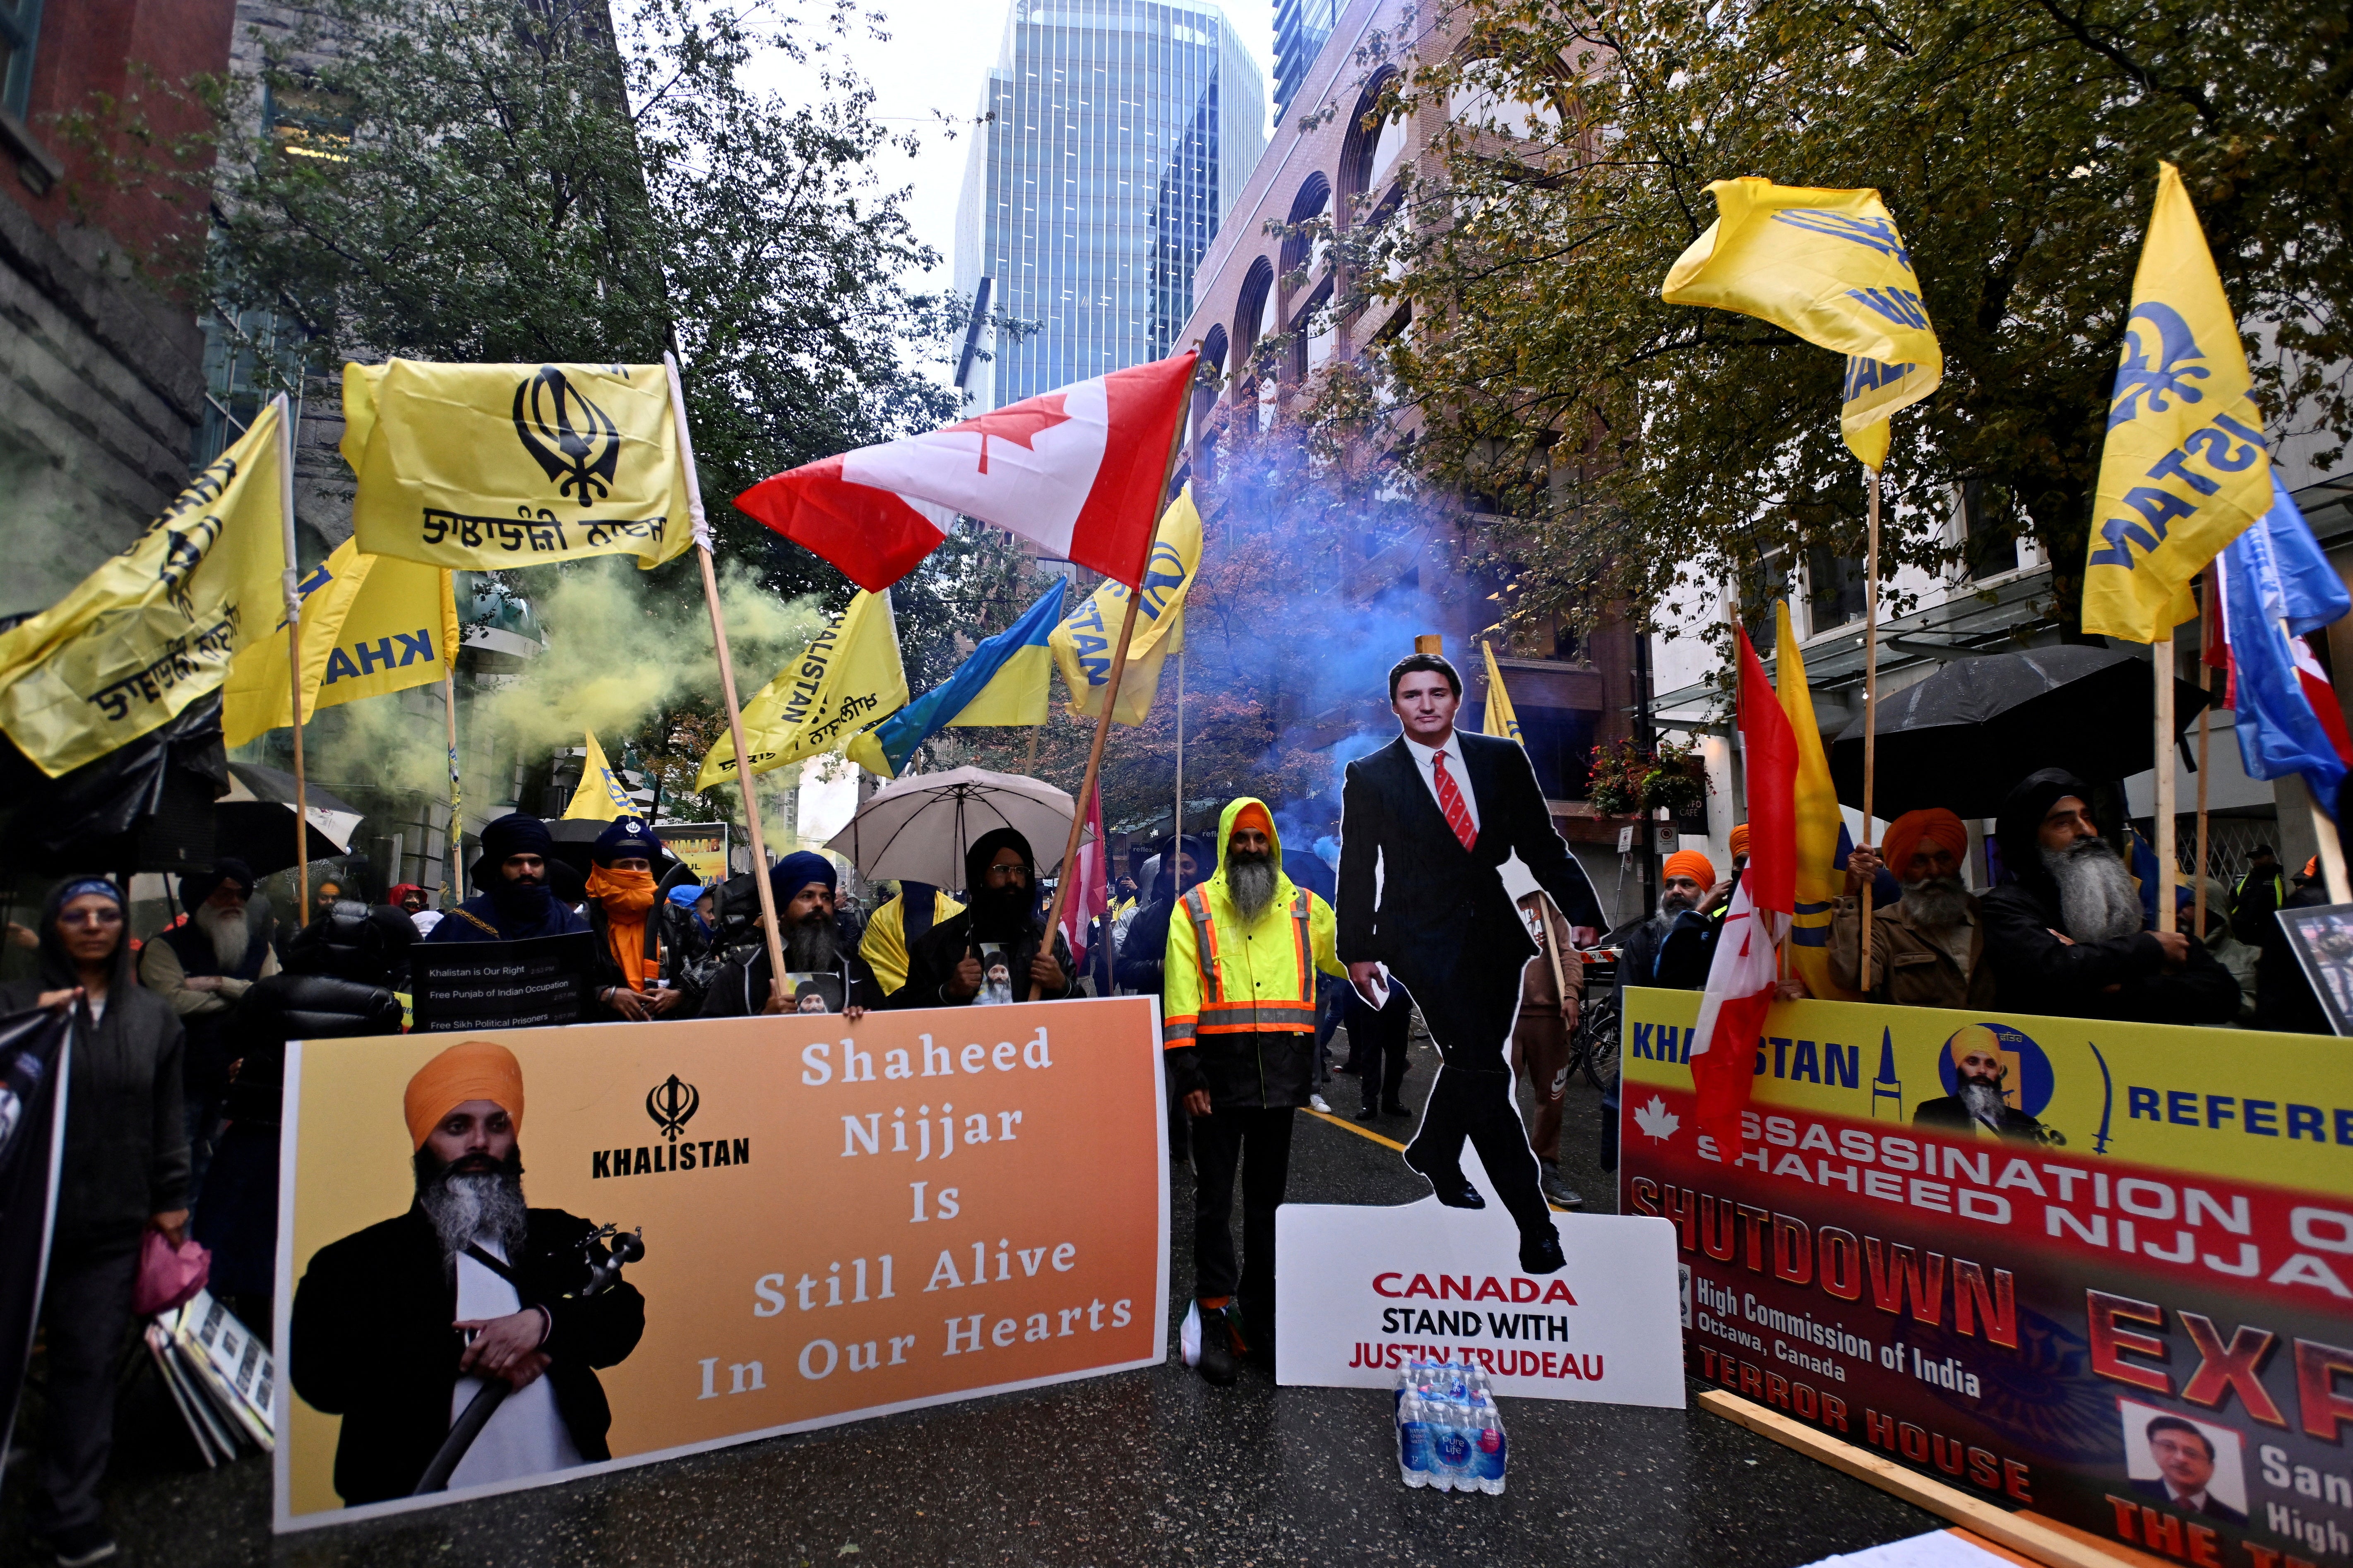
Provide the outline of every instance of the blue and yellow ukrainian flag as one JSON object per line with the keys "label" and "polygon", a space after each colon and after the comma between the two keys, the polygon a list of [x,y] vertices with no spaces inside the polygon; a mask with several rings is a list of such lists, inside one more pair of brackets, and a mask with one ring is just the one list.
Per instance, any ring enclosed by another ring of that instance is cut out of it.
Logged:
{"label": "blue and yellow ukrainian flag", "polygon": [[896,777],[919,743],[948,726],[1042,724],[1048,717],[1052,662],[1048,640],[1061,616],[1067,584],[1060,580],[1008,629],[985,641],[946,680],[855,739],[846,750],[849,758],[878,776]]}

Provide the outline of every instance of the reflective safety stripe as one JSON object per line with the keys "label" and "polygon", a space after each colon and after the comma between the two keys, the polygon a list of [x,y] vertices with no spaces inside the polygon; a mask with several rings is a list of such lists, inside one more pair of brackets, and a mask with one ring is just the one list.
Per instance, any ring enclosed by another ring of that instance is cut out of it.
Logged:
{"label": "reflective safety stripe", "polygon": [[1196,1035],[1196,1021],[1191,1018],[1164,1020],[1164,1048],[1177,1048],[1192,1041]]}
{"label": "reflective safety stripe", "polygon": [[[1297,1001],[1224,1000],[1218,965],[1217,926],[1208,904],[1208,884],[1201,884],[1183,894],[1181,901],[1196,931],[1197,961],[1200,974],[1201,996],[1198,1025],[1187,1025],[1188,1032],[1203,1035],[1269,1031],[1314,1031],[1316,1022],[1310,968],[1312,950],[1310,894],[1297,889],[1292,909],[1297,982],[1309,997]],[[1164,1038],[1173,1038],[1174,1024],[1164,1026]]]}

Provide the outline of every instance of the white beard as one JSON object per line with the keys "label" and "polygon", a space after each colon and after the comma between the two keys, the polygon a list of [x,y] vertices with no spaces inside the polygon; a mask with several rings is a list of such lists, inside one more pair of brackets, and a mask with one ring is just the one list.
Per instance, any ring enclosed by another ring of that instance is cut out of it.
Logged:
{"label": "white beard", "polygon": [[1929,879],[1905,886],[1901,900],[1915,924],[1930,929],[1948,929],[1962,923],[1968,912],[1968,889],[1957,876]]}
{"label": "white beard", "polygon": [[480,1237],[498,1240],[510,1260],[519,1255],[526,1236],[526,1210],[519,1178],[504,1171],[452,1175],[420,1189],[418,1197],[440,1240],[446,1258],[452,1258]]}
{"label": "white beard", "polygon": [[240,966],[247,953],[250,935],[244,910],[230,913],[207,903],[199,906],[194,917],[195,922],[209,940],[223,973],[233,972]]}
{"label": "white beard", "polygon": [[2042,851],[2044,863],[2060,889],[2062,922],[2068,935],[2077,942],[2093,942],[2132,935],[2144,928],[2144,913],[2124,863],[2103,839],[2084,839],[2064,852]]}
{"label": "white beard", "polygon": [[1277,872],[1272,861],[1269,860],[1236,861],[1226,869],[1229,887],[1237,907],[1246,922],[1254,922],[1271,901],[1275,889]]}

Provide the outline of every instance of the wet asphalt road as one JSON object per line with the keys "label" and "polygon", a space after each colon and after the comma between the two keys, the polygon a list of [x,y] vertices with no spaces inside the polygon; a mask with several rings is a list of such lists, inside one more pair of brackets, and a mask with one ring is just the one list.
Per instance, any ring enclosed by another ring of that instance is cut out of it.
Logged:
{"label": "wet asphalt road", "polygon": [[[107,1504],[128,1564],[500,1568],[550,1564],[1042,1565],[1321,1563],[1794,1565],[1938,1527],[1943,1521],[1692,1406],[1682,1412],[1508,1398],[1513,1459],[1505,1495],[1481,1498],[1409,1491],[1398,1481],[1388,1394],[1377,1391],[1275,1387],[1265,1369],[1247,1363],[1236,1387],[1216,1391],[1182,1365],[1172,1330],[1170,1363],[1155,1369],[894,1416],[376,1522],[270,1537],[267,1459],[204,1472],[153,1375],[142,1367],[126,1386]],[[1294,1138],[1289,1195],[1298,1201],[1393,1204],[1427,1193],[1387,1146],[1305,1114]],[[1596,1213],[1613,1210],[1612,1183],[1594,1164],[1599,1095],[1573,1085],[1562,1153],[1564,1173]],[[0,1491],[0,1564],[45,1563],[26,1540],[22,1459]],[[1172,1312],[1181,1316],[1190,1288],[1190,1176],[1179,1166],[1172,1196]],[[1418,1109],[1435,1059],[1418,1037],[1405,1099]],[[1344,1116],[1361,1102],[1355,1079],[1340,1077],[1327,1093]],[[1385,1119],[1375,1130],[1402,1140],[1411,1121]],[[37,1397],[24,1413],[37,1431]]]}

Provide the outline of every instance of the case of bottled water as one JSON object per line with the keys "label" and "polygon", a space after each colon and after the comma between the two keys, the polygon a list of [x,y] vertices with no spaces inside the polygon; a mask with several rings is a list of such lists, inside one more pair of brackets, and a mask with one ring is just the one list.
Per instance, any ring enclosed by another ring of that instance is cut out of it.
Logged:
{"label": "case of bottled water", "polygon": [[1410,1488],[1496,1494],[1504,1492],[1508,1447],[1501,1415],[1482,1369],[1456,1363],[1417,1362],[1403,1369],[1393,1390],[1400,1479]]}

